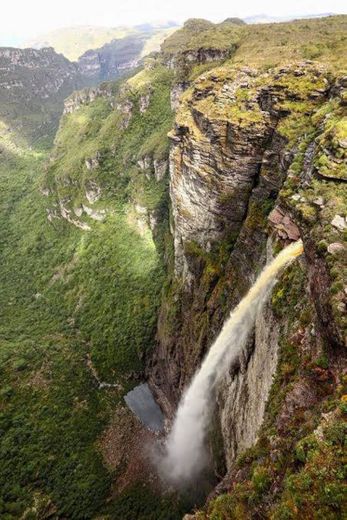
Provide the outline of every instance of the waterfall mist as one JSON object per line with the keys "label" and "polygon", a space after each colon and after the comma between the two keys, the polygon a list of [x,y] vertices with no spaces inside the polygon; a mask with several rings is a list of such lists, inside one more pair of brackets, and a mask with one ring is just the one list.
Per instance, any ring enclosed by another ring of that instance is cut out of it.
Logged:
{"label": "waterfall mist", "polygon": [[236,360],[246,343],[255,321],[256,314],[265,302],[276,281],[276,277],[280,271],[304,251],[300,240],[282,250],[274,260],[266,266],[246,295],[232,312],[226,321],[219,335],[211,347],[200,368],[195,375],[190,385],[184,394],[179,405],[174,423],[165,445],[165,451],[160,462],[160,468],[166,479],[180,485],[187,483],[197,476],[206,464],[205,438],[213,409],[213,391],[229,369],[232,362]]}

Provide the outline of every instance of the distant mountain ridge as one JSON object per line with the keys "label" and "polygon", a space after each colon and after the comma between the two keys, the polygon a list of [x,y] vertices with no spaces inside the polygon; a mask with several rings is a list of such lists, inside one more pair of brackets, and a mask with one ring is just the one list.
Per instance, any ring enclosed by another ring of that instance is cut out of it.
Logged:
{"label": "distant mountain ridge", "polygon": [[87,83],[94,84],[101,81],[105,81],[115,79],[130,70],[138,66],[142,58],[154,51],[159,51],[162,43],[168,37],[176,30],[176,27],[161,28],[157,29],[146,26],[141,26],[142,32],[135,32],[119,39],[114,39],[110,42],[97,49],[90,49],[83,54],[78,60],[78,64],[80,72],[86,79]]}
{"label": "distant mountain ridge", "polygon": [[57,129],[58,122],[63,110],[63,101],[75,90],[95,85],[103,81],[117,79],[138,66],[143,56],[155,50],[159,50],[162,41],[173,32],[176,28],[149,25],[145,27],[131,29],[133,32],[116,39],[96,49],[88,49],[77,62],[70,61],[63,53],[59,53],[51,46],[38,49],[26,48],[0,47],[0,66],[1,70],[0,91],[0,138],[6,134],[6,139],[10,134],[13,139],[31,144],[40,142],[50,144]]}
{"label": "distant mountain ridge", "polygon": [[325,17],[334,16],[335,13],[330,12],[326,13],[313,14],[301,15],[276,16],[272,16],[265,14],[260,14],[249,16],[242,19],[248,24],[267,23],[277,23],[291,21],[298,19],[308,19],[321,18]]}
{"label": "distant mountain ridge", "polygon": [[0,68],[1,72],[0,89],[0,123],[4,124],[8,132],[14,133],[30,143],[40,140],[49,140],[53,137],[56,130],[58,120],[62,112],[64,99],[74,90],[82,87],[83,79],[76,64],[72,63],[62,55],[57,53],[51,48],[45,48],[40,50],[32,49],[20,49],[5,47],[0,49]]}
{"label": "distant mountain ridge", "polygon": [[178,23],[170,21],[157,24],[144,24],[132,27],[123,26],[115,27],[79,26],[68,27],[54,30],[23,42],[21,47],[25,48],[30,47],[38,49],[46,47],[53,47],[57,53],[62,53],[71,61],[76,61],[86,52],[92,49],[98,49],[111,42],[116,39],[120,40],[132,35],[137,37],[141,34],[145,33],[146,39],[172,27],[178,27]]}

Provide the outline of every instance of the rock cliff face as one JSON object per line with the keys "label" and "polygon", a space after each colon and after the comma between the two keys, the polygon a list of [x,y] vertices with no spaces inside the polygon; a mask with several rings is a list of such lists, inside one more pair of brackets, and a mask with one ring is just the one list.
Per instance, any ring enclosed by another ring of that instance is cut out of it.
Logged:
{"label": "rock cliff face", "polygon": [[[340,265],[342,256],[325,258],[319,245],[325,225],[324,239],[334,243],[338,238],[337,228],[332,225],[334,210],[335,187],[319,183],[319,150],[314,143],[322,141],[327,116],[331,120],[343,112],[343,93],[336,91],[336,82],[324,68],[303,63],[260,74],[249,68],[235,69],[224,66],[199,77],[176,104],[177,113],[174,130],[170,134],[170,193],[172,206],[174,251],[174,270],[173,283],[162,305],[157,337],[158,344],[149,371],[150,380],[165,411],[172,417],[179,398],[218,332],[228,312],[246,292],[275,246],[303,237],[305,249],[305,259],[284,277],[264,311],[258,316],[254,332],[247,348],[224,381],[217,397],[219,419],[215,425],[215,431],[221,431],[224,458],[229,476],[225,489],[231,487],[236,458],[256,442],[264,420],[269,421],[269,411],[266,407],[274,381],[280,381],[284,352],[288,341],[298,345],[299,353],[315,359],[322,355],[323,344],[329,349],[340,348],[343,343],[341,322],[345,301],[342,291],[333,296],[333,264]],[[319,402],[319,391],[303,373],[297,372],[293,389],[279,405],[276,426],[279,437],[288,431],[290,414],[306,413]],[[300,302],[294,292],[287,315],[282,305],[283,292],[289,293],[286,276],[295,278],[302,295]],[[299,315],[310,315],[312,321],[300,323]],[[335,376],[338,381],[341,375],[336,368]]]}
{"label": "rock cliff face", "polygon": [[[248,28],[230,20],[218,25],[193,19],[163,45],[163,52],[147,58],[145,67],[128,79],[76,91],[66,99],[64,113],[49,157],[43,162],[41,148],[20,146],[6,138],[13,127],[32,140],[49,135],[47,127],[63,108],[61,97],[79,77],[77,68],[49,49],[29,51],[2,50],[3,81],[0,125],[1,213],[2,239],[0,271],[4,296],[0,301],[1,327],[1,403],[0,428],[5,437],[0,450],[0,514],[17,517],[134,518],[134,510],[143,511],[143,517],[181,519],[179,501],[166,490],[161,501],[157,471],[150,467],[142,449],[148,437],[123,408],[123,398],[129,387],[147,378],[170,423],[181,397],[230,312],[250,288],[265,263],[291,241],[302,238],[305,253],[280,276],[265,306],[257,317],[247,345],[214,394],[215,410],[207,440],[217,484],[203,510],[189,517],[204,520],[343,518],[345,417],[347,406],[345,339],[346,325],[346,138],[346,78],[339,72],[342,61],[344,17],[333,17],[325,21]],[[85,63],[87,75],[98,77],[101,61],[91,54]],[[321,63],[300,60],[319,51]],[[120,72],[112,58],[108,64]]]}
{"label": "rock cliff face", "polygon": [[253,340],[241,357],[238,369],[233,371],[226,377],[218,399],[218,406],[221,412],[221,429],[223,436],[226,464],[228,470],[232,469],[236,457],[255,443],[259,429],[264,419],[265,407],[277,368],[279,344],[279,331],[280,327],[273,314],[270,305],[267,305],[263,311],[257,316]]}
{"label": "rock cliff face", "polygon": [[[171,175],[170,188],[174,228],[175,274],[184,284],[183,307],[188,314],[207,305],[208,314],[213,317],[213,297],[206,303],[206,292],[212,291],[221,274],[216,266],[224,255],[224,262],[231,248],[231,261],[235,272],[231,276],[239,279],[237,284],[227,281],[227,287],[239,296],[250,284],[260,264],[266,238],[265,226],[267,214],[273,205],[285,178],[289,162],[286,146],[287,140],[278,130],[281,119],[289,118],[291,113],[282,109],[286,98],[293,95],[290,84],[292,79],[301,76],[306,81],[304,70],[287,69],[259,77],[254,71],[248,70],[235,71],[224,68],[201,77],[184,95],[176,117],[175,131],[170,134],[171,142],[170,169]],[[174,359],[167,359],[167,372],[178,374],[180,366],[195,367],[206,346],[206,332],[212,338],[214,332],[205,330],[205,324],[200,340],[202,344],[195,350],[193,359],[188,358],[194,354],[184,347],[178,348],[177,338],[171,338],[176,345],[172,346]],[[320,91],[318,97],[323,98],[328,85],[323,72],[319,70],[312,70],[312,92]],[[317,98],[309,99],[310,94],[304,94],[309,109],[313,110],[318,103]],[[192,374],[181,374],[179,389],[183,387]],[[177,388],[177,381],[173,375],[173,384],[165,374],[163,380],[168,382],[171,388]],[[206,264],[210,264],[209,275],[201,276]],[[191,312],[186,308],[192,305],[191,297],[196,301]],[[165,338],[160,338],[165,346],[168,340],[165,329]],[[223,312],[216,310],[220,320]],[[166,358],[165,347],[162,356]]]}
{"label": "rock cliff face", "polygon": [[45,48],[40,50],[28,49],[0,48],[0,68],[1,72],[0,89],[0,119],[26,138],[30,140],[45,137],[52,137],[56,129],[63,106],[63,101],[72,91],[81,86],[82,79],[76,65],[70,62],[64,57],[58,54],[51,48]]}
{"label": "rock cliff face", "polygon": [[87,80],[93,83],[100,81],[104,81],[114,79],[138,66],[141,56],[141,52],[149,35],[143,34],[138,35],[130,35],[122,39],[116,40],[106,44],[99,49],[90,50],[83,54],[78,61],[78,65],[81,72]]}

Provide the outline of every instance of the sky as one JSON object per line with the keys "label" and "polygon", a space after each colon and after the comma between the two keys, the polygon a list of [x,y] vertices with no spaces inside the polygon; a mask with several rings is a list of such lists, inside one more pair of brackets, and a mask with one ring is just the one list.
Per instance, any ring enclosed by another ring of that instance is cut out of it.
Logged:
{"label": "sky", "polygon": [[236,2],[228,0],[94,0],[12,0],[1,3],[0,30],[0,45],[13,45],[30,38],[57,28],[79,25],[94,25],[107,26],[134,25],[147,22],[166,20],[172,20],[180,22],[192,17],[206,18],[212,21],[221,21],[226,18],[235,16],[246,17],[251,15],[264,14],[276,16],[315,14],[331,12],[338,13],[347,13],[346,0],[243,0]]}

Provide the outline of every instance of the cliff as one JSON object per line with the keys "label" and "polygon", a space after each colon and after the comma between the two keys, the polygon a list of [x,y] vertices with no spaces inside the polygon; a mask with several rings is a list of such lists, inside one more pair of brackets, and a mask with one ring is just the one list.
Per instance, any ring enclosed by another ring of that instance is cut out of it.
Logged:
{"label": "cliff", "polygon": [[119,40],[115,40],[106,44],[100,49],[86,51],[78,60],[79,67],[82,73],[90,81],[94,83],[98,81],[104,81],[116,78],[126,71],[133,69],[139,65],[142,50],[144,46],[146,39],[144,35],[129,36]]}
{"label": "cliff", "polygon": [[[172,206],[174,251],[174,270],[171,287],[164,298],[159,319],[157,346],[147,373],[163,408],[172,417],[178,401],[229,312],[246,292],[262,266],[283,243],[303,238],[305,254],[303,260],[282,276],[273,294],[271,302],[257,319],[253,335],[247,348],[230,372],[216,396],[217,410],[210,441],[218,472],[227,472],[219,491],[231,492],[211,501],[207,509],[191,518],[252,518],[258,515],[267,518],[309,518],[315,507],[341,515],[342,501],[328,506],[323,478],[318,477],[321,453],[333,458],[335,447],[340,447],[340,438],[331,439],[332,431],[343,431],[343,388],[346,296],[343,287],[346,187],[345,146],[342,134],[334,149],[329,143],[340,132],[345,112],[345,78],[332,74],[327,68],[303,62],[261,73],[257,70],[224,65],[200,76],[181,97],[177,110],[174,130],[170,134],[170,193]],[[311,457],[300,459],[299,451],[315,427],[318,432]],[[341,458],[326,470],[339,490]],[[309,485],[307,492],[299,491],[303,478],[316,478],[317,486]]]}
{"label": "cliff", "polygon": [[[218,24],[193,19],[165,42],[161,52],[150,57],[132,77],[73,92],[67,99],[52,149],[43,158],[37,147],[18,149],[14,143],[3,149],[0,170],[4,188],[0,194],[2,241],[0,272],[2,282],[0,356],[1,383],[0,512],[6,519],[23,518],[162,518],[176,520],[192,510],[186,519],[265,519],[344,518],[344,445],[346,404],[345,355],[346,315],[346,76],[344,72],[346,16],[320,20],[248,27],[234,19]],[[157,443],[159,438],[144,428],[124,405],[124,395],[141,381],[148,380],[170,426],[183,393],[230,312],[250,288],[263,266],[289,242],[303,239],[304,255],[279,278],[263,310],[258,314],[247,345],[214,395],[214,413],[207,442],[212,464],[197,487],[180,496],[161,481],[145,446]]]}
{"label": "cliff", "polygon": [[77,67],[61,55],[57,54],[51,47],[40,50],[28,49],[0,48],[0,65],[1,71],[0,94],[0,119],[17,135],[32,143],[34,141],[39,139],[48,143],[53,138],[62,111],[64,99],[74,90],[82,85],[82,79]]}

